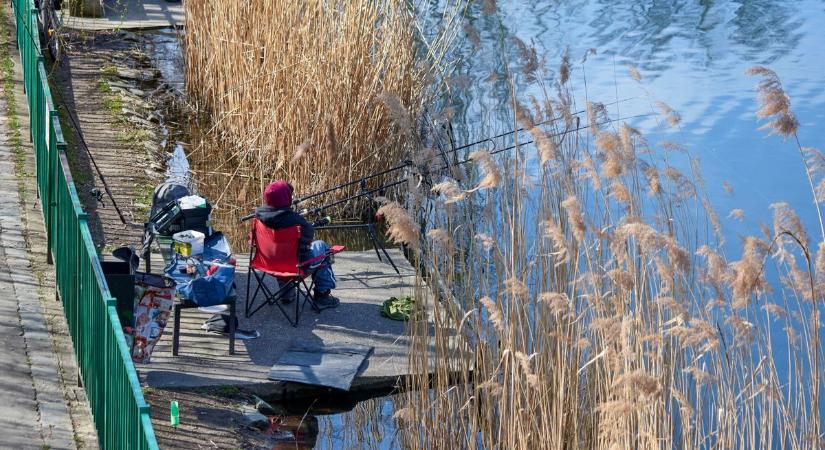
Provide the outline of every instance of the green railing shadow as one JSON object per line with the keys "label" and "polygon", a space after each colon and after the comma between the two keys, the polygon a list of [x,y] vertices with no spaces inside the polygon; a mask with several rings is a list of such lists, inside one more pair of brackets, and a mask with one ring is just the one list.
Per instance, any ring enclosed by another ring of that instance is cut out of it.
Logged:
{"label": "green railing shadow", "polygon": [[30,134],[36,161],[36,180],[47,232],[50,261],[55,265],[57,291],[62,302],[73,343],[77,361],[90,405],[101,449],[158,449],[147,404],[144,399],[116,311],[114,298],[110,294],[88,226],[86,213],[81,207],[65,153],[66,145],[52,98],[40,46],[37,13],[32,0],[12,0],[28,106],[31,117]]}

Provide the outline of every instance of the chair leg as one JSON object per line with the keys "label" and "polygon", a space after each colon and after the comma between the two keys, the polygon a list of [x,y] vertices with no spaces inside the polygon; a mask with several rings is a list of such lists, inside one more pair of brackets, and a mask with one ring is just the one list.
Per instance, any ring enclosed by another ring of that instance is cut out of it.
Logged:
{"label": "chair leg", "polygon": [[269,290],[261,279],[257,278],[256,274],[256,278],[258,285],[252,297],[253,301],[250,303],[254,304],[254,300],[257,296],[258,292],[263,291],[264,298],[266,299],[253,309],[250,309],[247,313],[247,317],[251,317],[257,312],[265,306],[272,303],[268,300],[271,296]]}
{"label": "chair leg", "polygon": [[[254,231],[254,227],[253,225],[250,238],[249,255],[247,270],[247,285],[246,289],[245,310],[245,317],[248,318],[252,315],[249,312],[251,308],[250,298],[249,294],[251,283],[252,274],[254,270],[252,266],[252,262],[254,257],[255,251],[255,247],[256,237]],[[257,295],[257,289],[256,292]],[[253,298],[254,301],[254,295]]]}
{"label": "chair leg", "polygon": [[236,316],[236,302],[232,301],[229,306],[230,312],[229,337],[229,354],[234,356],[235,352],[235,348]]}
{"label": "chair leg", "polygon": [[306,280],[301,280],[307,293],[305,302],[308,301],[311,307],[316,313],[320,313],[321,311],[317,304],[314,300],[313,292],[314,286],[314,278],[307,287]]}
{"label": "chair leg", "polygon": [[173,335],[172,352],[173,356],[178,356],[180,329],[181,304],[177,303],[174,306],[174,316]]}
{"label": "chair leg", "polygon": [[[264,301],[253,310],[250,312],[250,316],[254,314],[266,305],[276,305],[287,320],[292,326],[297,326],[296,321],[292,319],[287,311],[279,300],[281,294],[294,285],[294,281],[287,282],[283,286],[279,286],[279,289],[273,293],[263,282],[261,279],[258,279],[260,290],[262,290],[266,300]],[[254,297],[257,295],[258,289],[253,296]]]}
{"label": "chair leg", "polygon": [[250,318],[250,296],[249,297],[251,282],[253,268],[248,268],[247,277],[246,293],[245,304],[245,317]]}
{"label": "chair leg", "polygon": [[[272,296],[274,303],[280,310],[289,323],[294,327],[298,326],[299,313],[298,312],[300,290],[300,286],[293,280],[286,281],[279,289],[277,293]],[[281,305],[280,298],[280,294],[285,290],[291,290],[292,294],[294,297],[293,301],[296,306],[295,315],[294,319],[290,317],[286,309]]]}
{"label": "chair leg", "polygon": [[[255,271],[254,276],[257,282],[257,286],[251,297],[247,294],[245,317],[249,318],[253,315],[265,305],[270,303],[268,299],[270,290],[266,286],[264,282],[266,275],[260,275]],[[255,299],[260,291],[263,291],[266,300],[257,307],[253,309]]]}
{"label": "chair leg", "polygon": [[300,290],[299,286],[296,285],[294,289],[295,297],[294,301],[295,305],[295,321],[293,325],[293,327],[297,327],[299,322],[300,314]]}

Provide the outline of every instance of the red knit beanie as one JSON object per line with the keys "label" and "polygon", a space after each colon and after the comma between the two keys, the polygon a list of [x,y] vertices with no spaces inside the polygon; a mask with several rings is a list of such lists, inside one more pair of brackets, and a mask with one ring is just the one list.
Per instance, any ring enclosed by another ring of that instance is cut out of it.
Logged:
{"label": "red knit beanie", "polygon": [[264,202],[269,206],[275,208],[291,207],[293,187],[286,180],[276,180],[268,185],[265,190],[263,196]]}

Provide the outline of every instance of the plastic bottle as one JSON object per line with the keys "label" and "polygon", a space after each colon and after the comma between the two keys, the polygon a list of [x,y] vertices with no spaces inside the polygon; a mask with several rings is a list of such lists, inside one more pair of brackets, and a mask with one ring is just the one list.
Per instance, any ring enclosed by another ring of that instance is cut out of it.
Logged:
{"label": "plastic bottle", "polygon": [[172,400],[170,404],[170,420],[172,428],[176,428],[180,425],[179,407],[178,403],[176,400]]}

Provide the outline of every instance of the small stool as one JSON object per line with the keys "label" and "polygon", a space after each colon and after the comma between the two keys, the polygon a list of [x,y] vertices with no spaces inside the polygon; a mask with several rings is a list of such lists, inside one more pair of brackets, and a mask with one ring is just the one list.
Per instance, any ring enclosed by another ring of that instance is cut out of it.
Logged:
{"label": "small stool", "polygon": [[[201,306],[189,300],[179,299],[173,305],[174,312],[173,343],[172,352],[173,356],[178,356],[180,329],[180,317],[182,309],[199,308]],[[236,310],[236,297],[233,295],[226,298],[222,304],[228,305],[230,318],[229,325],[229,354],[233,356],[235,352]]]}

